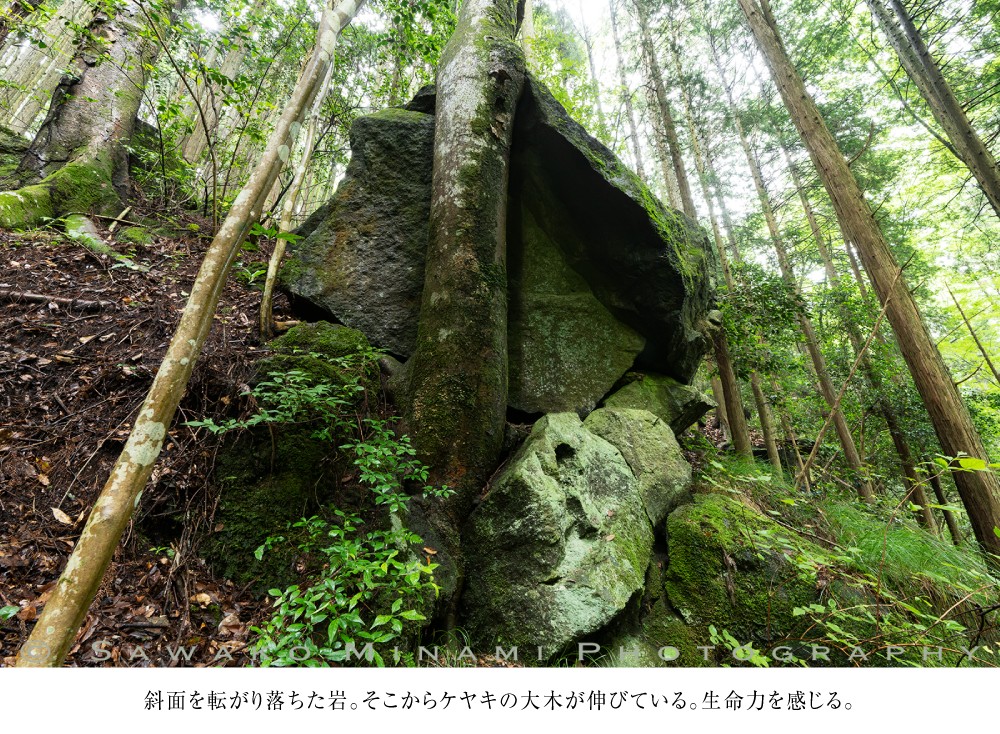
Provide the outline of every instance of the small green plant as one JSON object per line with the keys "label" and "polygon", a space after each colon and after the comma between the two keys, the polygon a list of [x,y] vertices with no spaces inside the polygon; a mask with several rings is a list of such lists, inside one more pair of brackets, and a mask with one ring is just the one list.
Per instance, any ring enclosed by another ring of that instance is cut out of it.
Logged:
{"label": "small green plant", "polygon": [[175,555],[175,549],[168,547],[152,547],[148,549],[149,553],[159,556],[165,556],[172,560]]}
{"label": "small green plant", "polygon": [[[267,265],[259,262],[252,262],[245,264],[241,261],[234,264],[234,269],[236,276],[242,280],[248,285],[252,285],[256,279],[267,273]],[[259,266],[264,265],[264,267]]]}
{"label": "small green plant", "polygon": [[[755,667],[769,667],[769,659],[749,644],[741,644],[727,629],[717,630],[714,625],[710,625],[708,629],[712,645],[729,650],[734,659],[747,663]],[[730,667],[724,663],[722,667]]]}
{"label": "small green plant", "polygon": [[[304,555],[320,556],[324,560],[322,573],[306,589],[294,584],[285,590],[271,589],[275,611],[263,629],[252,628],[261,636],[255,648],[265,666],[285,666],[301,664],[310,667],[322,666],[327,662],[349,662],[352,656],[363,657],[382,668],[385,664],[382,654],[366,645],[389,643],[403,631],[403,620],[418,621],[426,618],[411,607],[418,605],[425,590],[432,589],[436,597],[439,588],[433,583],[433,571],[438,564],[422,564],[417,560],[400,560],[409,544],[420,542],[419,536],[403,531],[357,533],[358,517],[334,509],[338,521],[329,522],[317,517],[295,523],[292,528],[303,528],[305,536],[297,546]],[[268,539],[255,553],[259,560],[269,548],[285,540],[280,537]],[[386,612],[373,616],[363,613],[378,603]]]}
{"label": "small green plant", "polygon": [[[408,497],[403,491],[404,482],[425,482],[429,472],[417,459],[407,436],[396,437],[385,421],[374,418],[357,419],[355,410],[365,377],[377,370],[378,352],[368,349],[334,360],[312,352],[307,358],[323,360],[335,367],[341,381],[317,382],[302,370],[276,371],[246,394],[257,400],[258,412],[244,420],[232,419],[219,424],[210,419],[187,423],[217,433],[264,424],[312,423],[312,437],[338,444],[358,468],[358,481],[369,490],[372,504],[394,516],[390,530],[363,531],[361,516],[331,507],[331,519],[314,517],[291,524],[288,535],[304,558],[318,559],[319,570],[308,586],[294,585],[268,591],[275,598],[273,615],[263,628],[253,628],[260,636],[255,648],[265,666],[320,666],[332,662],[348,662],[371,649],[368,661],[383,667],[385,660],[377,650],[365,646],[388,643],[402,633],[404,621],[421,621],[425,617],[416,610],[425,594],[439,592],[432,575],[437,564],[419,562],[409,549],[422,540],[403,526],[401,512]],[[257,559],[286,541],[286,536],[268,537],[255,553]],[[446,497],[454,491],[423,486],[424,495]]]}
{"label": "small green plant", "polygon": [[20,608],[16,606],[5,606],[0,609],[0,620],[6,621],[12,619],[20,610]]}

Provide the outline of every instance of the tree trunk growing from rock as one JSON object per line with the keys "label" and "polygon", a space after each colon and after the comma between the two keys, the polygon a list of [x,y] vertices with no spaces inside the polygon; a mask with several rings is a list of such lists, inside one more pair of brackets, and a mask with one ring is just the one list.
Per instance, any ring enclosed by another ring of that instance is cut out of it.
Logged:
{"label": "tree trunk growing from rock", "polygon": [[506,204],[514,113],[525,82],[525,59],[515,40],[518,3],[513,0],[465,0],[455,32],[444,50],[438,72],[432,192],[425,276],[416,350],[409,363],[409,398],[406,415],[420,459],[431,468],[430,482],[457,490],[444,507],[453,530],[465,518],[495,466],[504,433],[507,401]]}

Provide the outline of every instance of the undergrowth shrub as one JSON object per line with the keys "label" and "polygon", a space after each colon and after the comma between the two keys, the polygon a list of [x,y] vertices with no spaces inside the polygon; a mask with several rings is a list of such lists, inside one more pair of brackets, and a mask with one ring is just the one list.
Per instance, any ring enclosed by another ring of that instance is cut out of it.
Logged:
{"label": "undergrowth shrub", "polygon": [[[268,591],[275,598],[273,615],[263,628],[252,628],[260,637],[253,649],[263,666],[320,666],[363,658],[380,666],[386,662],[373,645],[389,643],[403,632],[403,622],[425,620],[419,609],[427,595],[436,596],[438,589],[432,577],[437,564],[420,562],[409,549],[422,539],[405,528],[402,511],[408,497],[403,491],[404,482],[426,483],[428,471],[417,459],[407,436],[397,437],[384,419],[360,416],[357,411],[366,383],[377,370],[378,351],[367,348],[336,359],[310,352],[308,360],[320,360],[336,369],[337,380],[320,380],[301,370],[273,371],[247,394],[257,403],[257,412],[245,419],[233,419],[220,423],[208,419],[187,424],[219,433],[262,425],[310,424],[314,429],[311,437],[334,443],[358,468],[359,482],[369,491],[368,504],[393,516],[388,529],[366,530],[360,512],[329,508],[329,520],[316,516],[290,524],[287,537],[271,535],[255,552],[257,559],[280,544],[293,543],[303,557],[313,559],[318,569],[308,586],[295,585]],[[425,496],[448,496],[453,490],[423,486]]]}

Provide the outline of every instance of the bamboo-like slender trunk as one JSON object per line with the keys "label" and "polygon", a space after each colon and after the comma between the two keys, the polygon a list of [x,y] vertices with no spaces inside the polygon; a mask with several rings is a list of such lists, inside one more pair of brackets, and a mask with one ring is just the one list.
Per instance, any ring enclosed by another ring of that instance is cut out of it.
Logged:
{"label": "bamboo-like slender trunk", "polygon": [[686,215],[696,220],[697,216],[690,187],[684,166],[679,143],[659,64],[653,43],[644,9],[640,1],[636,4],[642,41],[649,64],[660,112],[660,120],[666,139],[676,180],[678,185],[681,208]]}
{"label": "bamboo-like slender trunk", "polygon": [[[922,483],[917,476],[914,458],[901,428],[895,411],[885,396],[885,386],[874,367],[869,354],[863,355],[861,367],[876,401],[879,413],[885,421],[896,451],[907,490],[907,498],[921,508],[918,514],[918,520],[923,526],[936,532],[937,525]],[[787,169],[797,192],[818,252],[822,260],[828,277],[833,286],[839,290],[841,284],[840,275],[834,265],[830,251],[827,246],[805,189],[795,168],[785,143],[780,142]],[[863,341],[859,330],[850,313],[841,304],[839,310],[855,355],[861,353]],[[877,333],[876,338],[882,337]]]}
{"label": "bamboo-like slender trunk", "polygon": [[[874,498],[869,479],[849,427],[841,410],[834,408],[836,396],[813,325],[808,316],[802,315],[799,320],[806,347],[813,365],[822,396],[827,405],[833,412],[832,419],[846,461],[858,478],[858,493],[863,499],[870,500]],[[797,292],[799,288],[775,216],[756,155],[750,145],[737,113],[731,89],[717,54],[715,58],[718,73],[726,90],[731,112],[752,176],[760,205],[768,227],[773,247],[777,255],[783,278],[790,288]]]}

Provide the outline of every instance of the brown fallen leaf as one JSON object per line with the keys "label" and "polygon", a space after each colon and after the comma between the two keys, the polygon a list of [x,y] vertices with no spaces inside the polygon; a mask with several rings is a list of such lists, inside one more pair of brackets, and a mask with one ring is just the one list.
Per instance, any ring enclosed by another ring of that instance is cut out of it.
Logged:
{"label": "brown fallen leaf", "polygon": [[50,486],[50,481],[47,475],[43,474],[39,474],[36,478],[37,478],[39,482],[45,486]]}
{"label": "brown fallen leaf", "polygon": [[[69,525],[73,525],[74,521],[64,512],[58,508],[54,507],[52,509],[53,514],[57,521]],[[46,481],[45,484],[49,484]]]}
{"label": "brown fallen leaf", "polygon": [[611,534],[605,537],[606,542],[607,541],[610,541],[614,539],[616,537],[615,534]]}

